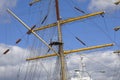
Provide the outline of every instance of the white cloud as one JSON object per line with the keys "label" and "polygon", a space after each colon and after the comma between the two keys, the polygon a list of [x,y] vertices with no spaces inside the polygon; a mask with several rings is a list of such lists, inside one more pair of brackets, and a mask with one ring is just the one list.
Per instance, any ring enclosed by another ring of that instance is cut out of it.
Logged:
{"label": "white cloud", "polygon": [[3,23],[8,23],[9,22],[8,18],[9,19],[6,13],[6,9],[8,8],[12,8],[16,6],[17,2],[17,0],[0,0],[0,22]]}
{"label": "white cloud", "polygon": [[[0,64],[0,66],[15,65],[18,65],[18,63],[23,62],[23,59],[25,55],[24,53],[26,53],[26,50],[23,49],[19,47],[15,46],[10,46],[9,44],[9,46],[2,44],[0,44],[0,51],[1,49],[0,53],[1,57]],[[11,49],[10,50],[6,55],[3,55],[3,52],[7,50],[7,49]]]}
{"label": "white cloud", "polygon": [[[47,77],[43,77],[46,73],[49,78],[53,76],[51,75],[54,74],[55,76],[54,70],[53,70],[55,62],[55,58],[49,58],[36,61],[32,61],[28,63],[25,60],[27,56],[30,52],[22,48],[15,46],[10,46],[4,44],[0,44],[0,55],[2,55],[2,54],[6,49],[10,48],[12,50],[7,54],[5,55],[0,57],[0,80],[17,80],[19,77],[22,80],[23,80],[25,76],[27,71],[28,71],[27,79],[29,79],[33,76],[34,76],[34,80],[36,80],[40,77],[37,76],[43,75],[41,76],[45,79],[42,80],[48,80]],[[88,54],[88,53],[83,54],[84,59],[83,60],[86,65],[86,68],[94,78],[92,79],[107,80],[112,80],[112,79],[114,72],[115,66],[117,70],[119,67],[116,66],[116,64],[118,60],[118,56],[112,53],[112,51],[96,51],[98,52],[93,52]],[[79,69],[80,67],[80,54],[72,54],[67,56],[67,63],[69,68],[67,69],[73,72],[75,69]],[[96,71],[102,71],[102,70],[106,72],[102,74]],[[32,53],[30,54],[34,54],[36,53]],[[12,74],[13,73],[15,74]],[[19,74],[21,75],[18,75]]]}
{"label": "white cloud", "polygon": [[[27,80],[28,79],[32,78],[30,77],[28,77],[30,75],[36,74],[37,75],[33,77],[38,79],[35,80],[38,80],[39,77],[37,77],[41,74],[39,72],[43,71],[41,72],[43,73],[41,73],[43,77],[46,74],[47,74],[49,73],[45,71],[50,71],[49,67],[50,68],[55,66],[51,65],[51,63],[54,64],[55,62],[55,60],[54,59],[44,60],[45,61],[39,60],[39,62],[35,61],[27,62],[26,59],[28,56],[31,56],[30,53],[33,54],[34,54],[35,51],[33,51],[29,52],[28,50],[21,48],[17,46],[6,45],[4,44],[0,44],[0,73],[1,71],[0,76],[0,80],[18,80],[18,79],[20,76],[20,80],[23,80],[26,74],[27,70],[30,70],[28,71]],[[6,54],[4,56],[3,53],[5,50],[9,49],[11,50]],[[46,78],[43,80],[47,80],[47,78],[45,77],[42,78]],[[18,76],[19,73],[19,77]]]}
{"label": "white cloud", "polygon": [[[97,80],[111,80],[113,79],[113,75],[115,74],[114,70],[119,70],[119,66],[117,65],[120,65],[115,63],[118,63],[118,59],[119,59],[117,55],[113,54],[113,51],[96,51],[98,52],[94,52],[87,54],[89,53],[85,54],[87,53],[84,54],[83,52],[82,56],[84,57],[83,61],[86,65],[86,69],[92,77],[93,79],[94,80],[94,79]],[[74,54],[68,58],[68,66],[72,66],[68,69],[72,70],[72,73],[74,69],[81,69],[80,64],[81,66],[80,55],[78,54]],[[105,73],[100,73],[100,71],[105,71]]]}
{"label": "white cloud", "polygon": [[0,0],[0,14],[4,14],[4,13],[7,7],[8,8],[15,7],[16,5],[17,0]]}
{"label": "white cloud", "polygon": [[90,4],[89,5],[89,10],[96,11],[104,10],[107,11],[113,11],[117,8],[119,7],[115,5],[114,2],[118,0],[91,0]]}
{"label": "white cloud", "polygon": [[[0,76],[0,80],[14,80],[15,76],[16,77],[19,67],[18,65],[24,64],[25,60],[23,58],[25,57],[24,53],[27,51],[19,47],[15,46],[10,46],[9,44],[9,46],[4,44],[0,44],[0,73],[1,71]],[[5,55],[3,55],[3,52],[8,49],[12,49]]]}

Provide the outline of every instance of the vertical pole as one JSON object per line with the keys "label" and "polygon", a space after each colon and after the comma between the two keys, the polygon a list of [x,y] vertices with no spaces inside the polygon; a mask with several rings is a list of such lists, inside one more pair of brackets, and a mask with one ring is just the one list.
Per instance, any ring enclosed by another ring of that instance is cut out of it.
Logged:
{"label": "vertical pole", "polygon": [[[66,78],[66,74],[65,61],[63,50],[63,44],[61,44],[59,46],[59,48],[58,52],[60,56],[59,55],[61,66],[61,76],[60,74],[61,80],[68,80]],[[56,13],[57,19],[58,33],[58,41],[61,43],[62,43],[62,35],[61,29],[60,25],[61,27],[60,22],[59,8],[59,4],[58,0],[55,0],[56,6]]]}

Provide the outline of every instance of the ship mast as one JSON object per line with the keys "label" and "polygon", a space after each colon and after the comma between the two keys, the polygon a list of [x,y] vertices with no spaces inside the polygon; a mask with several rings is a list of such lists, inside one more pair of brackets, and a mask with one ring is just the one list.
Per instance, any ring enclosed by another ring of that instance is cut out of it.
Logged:
{"label": "ship mast", "polygon": [[61,72],[60,79],[63,80],[68,80],[66,78],[66,74],[65,61],[64,53],[63,48],[62,38],[62,34],[60,22],[60,18],[59,7],[59,1],[57,0],[55,0],[56,8],[56,15],[57,19],[58,33],[58,41],[60,44],[59,45],[58,52],[59,56],[58,56],[60,59],[61,68]]}
{"label": "ship mast", "polygon": [[[112,46],[115,44],[107,44],[95,46],[84,48],[77,49],[73,50],[64,51],[63,48],[62,36],[61,25],[62,24],[68,23],[83,19],[98,15],[101,15],[105,13],[103,12],[97,12],[90,14],[88,14],[81,16],[73,18],[65,19],[67,20],[62,20],[60,19],[59,6],[59,1],[57,0],[55,0],[56,10],[56,12],[57,22],[51,24],[45,25],[47,26],[42,26],[39,28],[33,29],[29,27],[31,26],[29,26],[18,17],[9,9],[6,10],[15,18],[25,27],[27,28],[30,33],[31,33],[42,42],[49,48],[54,52],[54,53],[46,55],[34,57],[35,58],[30,58],[26,59],[27,61],[39,59],[44,58],[56,56],[58,56],[58,59],[59,57],[61,67],[60,80],[67,80],[66,66],[65,63],[65,55],[73,53],[78,52],[89,50],[100,48]],[[59,49],[58,47],[58,52],[57,52],[48,44],[47,43],[47,42],[42,39],[36,32],[36,31],[41,30],[48,28],[54,27],[57,26],[58,28],[58,42],[57,42]],[[30,4],[33,4],[40,1],[41,0],[35,0],[35,3],[34,1]],[[9,49],[4,52],[5,53],[6,53],[10,50]]]}

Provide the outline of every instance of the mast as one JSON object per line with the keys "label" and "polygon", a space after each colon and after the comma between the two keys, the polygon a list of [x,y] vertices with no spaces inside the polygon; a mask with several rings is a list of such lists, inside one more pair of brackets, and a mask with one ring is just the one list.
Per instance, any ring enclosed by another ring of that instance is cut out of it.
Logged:
{"label": "mast", "polygon": [[59,6],[59,1],[57,0],[55,0],[56,8],[56,15],[57,19],[58,33],[58,42],[62,44],[59,44],[59,46],[58,50],[59,56],[58,56],[60,59],[61,68],[61,72],[60,75],[61,73],[60,78],[62,80],[67,80],[66,77],[66,73],[65,64],[65,60],[63,48],[62,39],[62,33],[61,29],[60,25],[61,27],[60,23],[60,19]]}
{"label": "mast", "polygon": [[[41,41],[49,48],[54,52],[53,54],[43,55],[45,56],[40,56],[33,58],[26,59],[27,61],[34,60],[42,58],[52,57],[54,56],[58,56],[60,60],[61,67],[60,80],[67,80],[66,66],[65,63],[65,55],[72,53],[77,52],[83,51],[90,50],[98,48],[108,47],[109,46],[113,46],[113,44],[108,44],[97,46],[96,46],[85,48],[73,50],[64,51],[63,48],[62,36],[61,25],[67,23],[75,21],[82,19],[84,19],[92,16],[101,15],[105,13],[103,12],[98,12],[90,14],[86,14],[86,15],[73,18],[71,18],[64,20],[60,20],[59,5],[59,1],[57,0],[55,0],[56,8],[56,12],[57,22],[50,24],[49,24],[45,26],[40,27],[42,28],[33,29],[31,28],[26,24],[11,11],[8,9],[7,11],[13,16],[21,23],[25,26],[23,27],[26,27],[28,30],[29,31]],[[58,49],[58,53],[48,44],[34,31],[42,30],[48,28],[55,27],[53,26],[57,26],[58,28],[58,44],[59,42],[58,47],[59,47]],[[41,0],[35,0],[35,3],[34,1],[30,4],[33,4],[40,1]],[[5,53],[7,53],[9,49],[4,52]]]}

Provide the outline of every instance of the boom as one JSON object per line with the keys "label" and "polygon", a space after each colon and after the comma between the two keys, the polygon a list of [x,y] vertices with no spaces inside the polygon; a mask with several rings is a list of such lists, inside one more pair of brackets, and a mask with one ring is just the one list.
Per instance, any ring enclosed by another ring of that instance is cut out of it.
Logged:
{"label": "boom", "polygon": [[[105,45],[91,46],[93,47],[82,48],[74,50],[72,50],[64,51],[65,56],[66,55],[72,53],[84,51],[95,49],[106,47],[113,46],[115,44],[103,44]],[[39,59],[44,58],[56,56],[58,55],[54,53],[50,54],[48,54],[43,56],[33,57],[35,58],[30,58],[26,59],[27,61]]]}
{"label": "boom", "polygon": [[[67,23],[79,20],[83,19],[94,16],[99,15],[101,15],[105,13],[103,12],[94,12],[96,13],[88,14],[86,15],[73,18],[71,18],[64,20],[60,20],[60,23],[61,25]],[[45,26],[43,26],[39,28],[34,29],[33,31],[37,31],[49,28],[56,26],[57,26],[57,22],[51,24],[49,24]]]}

